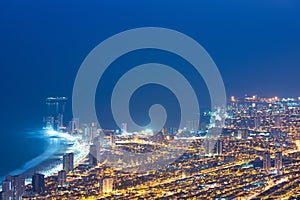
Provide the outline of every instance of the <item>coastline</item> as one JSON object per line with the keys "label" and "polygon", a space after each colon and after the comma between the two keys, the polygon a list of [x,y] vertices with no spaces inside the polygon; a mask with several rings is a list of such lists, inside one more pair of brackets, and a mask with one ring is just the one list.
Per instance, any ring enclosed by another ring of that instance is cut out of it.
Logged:
{"label": "coastline", "polygon": [[[26,183],[30,182],[32,176],[35,172],[44,174],[46,177],[54,174],[61,170],[62,170],[62,158],[65,153],[73,152],[75,155],[74,164],[77,164],[88,155],[88,148],[83,144],[81,144],[78,138],[67,133],[61,133],[53,131],[43,130],[37,130],[33,132],[35,133],[40,132],[36,136],[44,140],[48,140],[46,150],[36,157],[28,161],[20,168],[12,170],[11,172],[0,178],[0,183],[5,180],[6,176],[11,175],[22,175],[25,179]],[[0,184],[0,192],[2,189],[2,185]]]}

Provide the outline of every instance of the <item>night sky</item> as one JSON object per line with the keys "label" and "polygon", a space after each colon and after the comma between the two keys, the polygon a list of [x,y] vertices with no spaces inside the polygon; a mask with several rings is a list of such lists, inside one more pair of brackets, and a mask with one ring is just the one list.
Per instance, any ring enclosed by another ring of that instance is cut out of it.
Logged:
{"label": "night sky", "polygon": [[[3,129],[1,135],[10,135],[22,129],[32,127],[40,127],[45,106],[44,99],[48,96],[64,96],[71,97],[73,84],[77,71],[87,54],[98,44],[110,36],[128,29],[149,26],[164,27],[176,30],[186,34],[198,41],[208,52],[214,60],[222,75],[228,96],[234,95],[239,96],[246,94],[257,94],[261,96],[300,96],[300,81],[300,1],[280,0],[254,0],[244,1],[238,0],[216,1],[212,0],[206,1],[161,0],[141,1],[106,0],[86,1],[64,1],[60,0],[42,1],[20,1],[10,0],[0,2],[0,36],[1,108],[1,124]],[[0,137],[3,143],[5,137]]]}

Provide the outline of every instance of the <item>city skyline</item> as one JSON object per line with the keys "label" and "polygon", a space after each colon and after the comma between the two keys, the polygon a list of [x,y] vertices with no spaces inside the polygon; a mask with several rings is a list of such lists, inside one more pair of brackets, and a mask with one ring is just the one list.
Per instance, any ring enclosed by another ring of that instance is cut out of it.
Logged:
{"label": "city skyline", "polygon": [[13,0],[0,2],[0,71],[1,77],[0,120],[1,124],[0,139],[1,164],[0,169],[0,200],[53,198],[80,199],[135,199],[139,198],[158,199],[223,199],[258,199],[262,198],[285,199],[300,198],[300,89],[300,2],[296,0],[209,1],[157,0],[148,1],[116,0],[90,1],[30,1]]}
{"label": "city skyline", "polygon": [[[62,161],[63,170],[54,171],[46,176],[36,173],[32,174],[32,185],[27,185],[25,190],[25,180],[22,175],[8,176],[2,185],[4,199],[18,191],[16,195],[22,195],[26,198],[43,197],[58,197],[62,195],[69,198],[89,197],[110,198],[114,195],[114,198],[161,197],[177,198],[186,197],[197,197],[231,198],[235,197],[248,198],[285,198],[300,194],[300,189],[297,185],[298,181],[298,175],[289,182],[291,176],[297,172],[298,167],[300,147],[300,139],[298,122],[300,114],[300,98],[281,98],[277,96],[268,98],[262,98],[254,94],[253,96],[233,97],[227,103],[225,123],[219,135],[214,133],[218,128],[218,123],[212,118],[218,115],[218,111],[210,112],[210,122],[196,129],[194,126],[173,132],[167,129],[162,130],[160,137],[153,133],[139,133],[129,134],[124,131],[120,133],[113,130],[102,130],[94,123],[80,125],[68,134],[81,136],[90,146],[90,152],[88,156],[74,162],[74,153],[64,154]],[[190,137],[194,141],[176,161],[143,173],[139,172],[130,173],[126,172],[126,168],[135,167],[151,164],[151,162],[134,158],[129,164],[121,165],[123,159],[114,161],[109,158],[121,148],[129,149],[139,152],[142,145],[146,145],[142,149],[149,150],[153,148],[152,144],[169,145],[170,149],[174,148],[172,140],[179,141]],[[140,190],[144,188],[142,193],[136,193],[132,190],[125,190],[128,186],[128,181],[133,184],[133,188]],[[227,182],[231,173],[244,178],[239,181],[232,177],[235,181]],[[162,193],[155,188],[161,185],[166,185],[165,190],[173,192]],[[72,126],[64,128],[62,126],[60,131],[72,130]],[[65,192],[60,194],[55,191],[56,186]],[[220,171],[219,179],[215,179],[215,171]],[[142,182],[134,180],[135,176],[142,177]],[[81,191],[83,183],[89,190]],[[147,189],[143,184],[150,184],[154,186]],[[192,182],[191,188],[186,186],[186,182]],[[191,193],[181,192],[177,188],[181,188]],[[204,182],[208,180],[213,181],[216,185]],[[52,132],[54,127],[46,127]],[[108,139],[103,141],[101,134]],[[284,189],[292,186],[294,190]],[[197,133],[206,133],[198,136]],[[74,192],[79,189],[80,193]],[[61,99],[58,97],[50,99]],[[145,137],[148,134],[152,137]]]}

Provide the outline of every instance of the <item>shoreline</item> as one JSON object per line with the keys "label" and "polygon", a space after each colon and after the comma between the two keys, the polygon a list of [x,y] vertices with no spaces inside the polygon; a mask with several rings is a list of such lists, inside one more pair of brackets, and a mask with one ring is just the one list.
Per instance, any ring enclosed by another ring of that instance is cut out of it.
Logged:
{"label": "shoreline", "polygon": [[[43,174],[47,177],[53,175],[62,169],[62,158],[64,154],[72,152],[74,153],[74,163],[75,165],[84,159],[88,155],[89,149],[86,145],[80,142],[78,136],[73,136],[67,133],[63,133],[54,131],[44,130],[37,130],[36,132],[42,133],[37,135],[42,139],[48,140],[46,150],[36,157],[28,161],[21,167],[10,172],[4,176],[0,178],[0,183],[2,183],[8,175],[22,175],[25,179],[25,185],[29,184],[34,173],[39,173]],[[2,189],[2,184],[0,184],[0,192]]]}

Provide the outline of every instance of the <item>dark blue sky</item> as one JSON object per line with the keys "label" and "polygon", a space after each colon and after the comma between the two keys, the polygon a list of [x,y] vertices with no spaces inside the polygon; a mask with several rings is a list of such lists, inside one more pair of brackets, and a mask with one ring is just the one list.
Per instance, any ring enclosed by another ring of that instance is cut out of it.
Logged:
{"label": "dark blue sky", "polygon": [[191,36],[204,46],[216,63],[223,77],[228,95],[257,94],[263,96],[275,95],[282,96],[300,96],[300,92],[298,88],[300,84],[300,2],[296,0],[268,0],[264,1],[258,0],[244,1],[238,0],[216,1],[212,0],[206,1],[193,0],[188,1],[178,0],[125,1],[121,0],[71,1],[54,0],[48,1],[20,1],[11,0],[0,2],[0,30],[1,110],[1,125],[11,128],[39,126],[43,112],[45,97],[62,95],[70,97],[74,80],[78,69],[85,56],[99,43],[112,35],[125,30],[138,27],[151,26],[165,27],[177,30]]}

